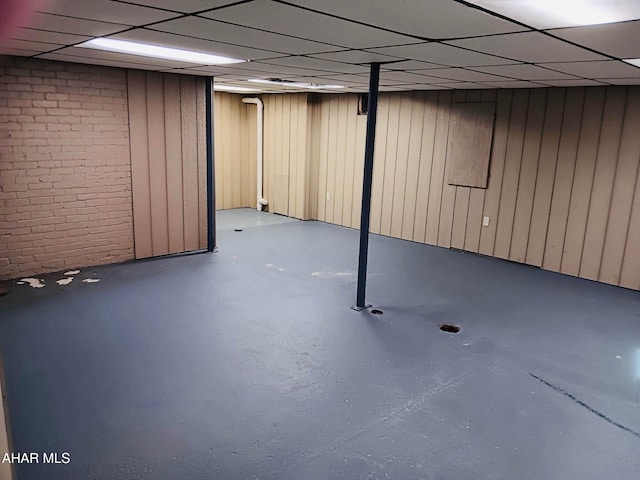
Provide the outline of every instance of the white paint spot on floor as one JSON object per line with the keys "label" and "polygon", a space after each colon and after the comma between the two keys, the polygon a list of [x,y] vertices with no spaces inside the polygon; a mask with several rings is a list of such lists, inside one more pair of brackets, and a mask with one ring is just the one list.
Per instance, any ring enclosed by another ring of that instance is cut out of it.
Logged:
{"label": "white paint spot on floor", "polygon": [[69,276],[80,274],[80,270],[71,270],[73,271],[68,271],[63,274]]}
{"label": "white paint spot on floor", "polygon": [[272,268],[274,265],[270,263],[267,263],[265,264],[267,268]]}
{"label": "white paint spot on floor", "polygon": [[354,276],[355,272],[349,271],[342,271],[340,272],[313,272],[312,271],[311,276],[321,278],[347,277],[349,277]]}
{"label": "white paint spot on floor", "polygon": [[70,284],[73,280],[73,277],[68,277],[66,278],[60,279],[55,282],[59,285],[66,285]]}
{"label": "white paint spot on floor", "polygon": [[284,271],[284,268],[280,267],[277,269],[281,272]]}
{"label": "white paint spot on floor", "polygon": [[616,359],[621,359],[622,357],[620,355],[616,355]]}
{"label": "white paint spot on floor", "polygon": [[90,279],[85,279],[81,281],[84,283],[95,283],[100,282],[100,279],[94,279],[88,278]]}
{"label": "white paint spot on floor", "polygon": [[42,288],[45,286],[44,281],[45,280],[33,278],[24,278],[20,281],[26,283],[33,288]]}

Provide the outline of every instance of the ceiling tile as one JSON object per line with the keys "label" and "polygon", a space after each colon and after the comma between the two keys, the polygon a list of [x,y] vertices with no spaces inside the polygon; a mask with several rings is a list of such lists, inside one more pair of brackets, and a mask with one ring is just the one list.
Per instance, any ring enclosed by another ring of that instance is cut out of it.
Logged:
{"label": "ceiling tile", "polygon": [[306,40],[298,39],[274,33],[266,32],[244,27],[197,17],[187,17],[153,25],[153,29],[173,33],[253,48],[264,48],[268,46],[269,50],[289,54],[305,54],[318,53],[335,50],[334,46]]}
{"label": "ceiling tile", "polygon": [[[549,8],[549,3],[529,0],[468,0],[469,2],[486,8],[539,29],[574,26],[587,24],[616,22],[636,19],[640,18],[640,3],[636,0],[582,0],[580,9],[572,8],[568,11],[564,8]],[[564,2],[559,0],[558,5]]]}
{"label": "ceiling tile", "polygon": [[87,63],[91,63],[89,59],[99,59],[117,62],[118,61],[143,65],[155,66],[159,68],[179,68],[193,66],[198,66],[198,64],[161,59],[135,55],[119,53],[80,47],[68,47],[54,52],[59,55],[67,55],[87,59]]}
{"label": "ceiling tile", "polygon": [[192,13],[208,9],[217,8],[230,4],[237,3],[238,0],[156,0],[127,0],[127,3],[137,4],[145,6],[154,7],[185,13]]}
{"label": "ceiling tile", "polygon": [[177,14],[157,9],[106,0],[50,0],[47,2],[42,2],[42,6],[39,9],[44,12],[58,15],[130,25],[141,25],[168,19],[176,16]]}
{"label": "ceiling tile", "polygon": [[102,22],[98,21],[74,18],[38,12],[33,12],[27,23],[20,25],[20,26],[63,33],[71,33],[79,35],[84,35],[93,37],[106,35],[121,31],[127,28],[129,24],[119,24]]}
{"label": "ceiling tile", "polygon": [[450,82],[446,83],[440,83],[436,85],[445,88],[456,89],[460,90],[465,89],[487,89],[492,87],[486,85],[470,82]]}
{"label": "ceiling tile", "polygon": [[292,67],[323,71],[327,72],[344,73],[356,74],[361,73],[366,73],[369,71],[369,67],[365,65],[355,65],[330,61],[322,59],[300,56],[291,56],[260,62],[273,65],[292,66]]}
{"label": "ceiling tile", "polygon": [[512,81],[490,82],[485,82],[486,85],[491,86],[497,88],[538,88],[545,87],[547,86],[539,83],[531,82],[524,81],[514,80]]}
{"label": "ceiling tile", "polygon": [[207,77],[212,75],[206,73],[200,72],[196,70],[190,69],[167,69],[165,70],[160,70],[164,73],[170,73],[188,75],[202,76]]}
{"label": "ceiling tile", "polygon": [[384,85],[399,84],[405,84],[414,83],[416,84],[439,83],[447,80],[432,76],[422,75],[412,72],[394,71],[380,72],[380,83]]}
{"label": "ceiling tile", "polygon": [[10,39],[2,39],[2,47],[9,48],[26,50],[28,51],[40,53],[52,50],[59,48],[64,45],[49,43],[37,42],[24,40]]}
{"label": "ceiling tile", "polygon": [[507,60],[494,56],[463,49],[444,44],[436,43],[423,43],[411,45],[396,46],[372,49],[372,51],[395,56],[411,60],[419,60],[447,66],[467,66],[498,65],[514,63],[518,63],[511,60]]}
{"label": "ceiling tile", "polygon": [[18,28],[13,35],[14,38],[19,39],[47,43],[66,45],[70,45],[83,42],[88,40],[92,37],[84,35],[78,35],[71,33],[62,33],[26,28]]}
{"label": "ceiling tile", "polygon": [[312,40],[348,48],[364,48],[388,45],[406,44],[418,40],[408,37],[328,16],[291,6],[264,0],[256,0],[203,14],[205,17],[250,27]]}
{"label": "ceiling tile", "polygon": [[605,84],[599,81],[592,80],[586,79],[569,79],[567,80],[540,80],[540,83],[550,86],[563,87],[586,86],[605,86]]}
{"label": "ceiling tile", "polygon": [[228,69],[238,72],[253,70],[269,73],[269,76],[274,77],[288,75],[294,75],[315,76],[323,73],[327,74],[336,73],[331,71],[313,70],[287,65],[276,65],[260,62],[248,62],[250,63],[235,64]]}
{"label": "ceiling tile", "polygon": [[415,60],[406,60],[382,65],[381,68],[383,70],[422,70],[438,68],[442,68],[443,66],[438,64],[426,62]]}
{"label": "ceiling tile", "polygon": [[[505,79],[499,76],[486,73],[463,69],[461,68],[446,68],[444,69],[430,69],[425,71],[424,73],[434,77],[437,77],[450,80],[474,82],[477,81],[500,81]],[[420,71],[415,71],[413,72],[417,73]]]}
{"label": "ceiling tile", "polygon": [[383,28],[424,38],[440,39],[504,33],[524,30],[521,26],[474,9],[452,0],[427,1],[423,0],[404,0],[400,2],[391,2],[387,0],[369,0],[365,2],[359,2],[339,0],[287,0],[291,3]]}
{"label": "ceiling tile", "polygon": [[623,78],[625,79],[618,78],[600,79],[600,81],[608,83],[615,85],[640,85],[640,76],[636,78]]}
{"label": "ceiling tile", "polygon": [[311,57],[340,62],[355,64],[365,64],[375,62],[380,62],[397,61],[398,58],[378,53],[360,50],[344,50],[342,51],[310,55],[313,56]]}
{"label": "ceiling tile", "polygon": [[551,30],[550,33],[557,36],[604,53],[620,58],[640,58],[640,21],[584,27],[578,27],[565,29]]}
{"label": "ceiling tile", "polygon": [[557,63],[550,63],[544,64],[544,67],[587,78],[628,78],[640,76],[640,69],[622,61],[609,60],[611,61],[581,62]]}
{"label": "ceiling tile", "polygon": [[495,66],[477,67],[473,67],[474,70],[512,78],[522,80],[539,80],[562,79],[570,79],[574,77],[565,73],[561,73],[534,65],[526,64],[518,64],[516,65]]}
{"label": "ceiling tile", "polygon": [[148,70],[156,70],[160,67],[151,65],[140,64],[133,62],[127,62],[120,60],[111,60],[102,58],[88,57],[82,57],[70,55],[66,55],[57,53],[47,53],[36,58],[66,62],[97,65],[110,66],[115,67]]}
{"label": "ceiling tile", "polygon": [[223,55],[241,59],[255,60],[278,57],[282,55],[277,53],[246,47],[217,42],[159,31],[144,29],[136,29],[112,36],[111,38],[128,40],[183,49],[187,49],[200,52]]}
{"label": "ceiling tile", "polygon": [[369,81],[368,75],[359,75],[344,74],[340,75],[317,75],[332,82],[342,83],[349,84],[361,84],[368,85]]}
{"label": "ceiling tile", "polygon": [[527,32],[453,41],[447,43],[486,53],[513,59],[519,61],[536,63],[547,62],[590,60],[604,59],[605,57],[538,32]]}

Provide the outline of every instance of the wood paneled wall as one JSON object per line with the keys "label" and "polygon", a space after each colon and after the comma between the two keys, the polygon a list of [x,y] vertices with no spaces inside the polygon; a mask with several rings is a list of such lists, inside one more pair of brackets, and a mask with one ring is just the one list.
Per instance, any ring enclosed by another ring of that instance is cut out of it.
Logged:
{"label": "wood paneled wall", "polygon": [[[371,228],[373,232],[425,243],[467,250],[634,289],[640,289],[640,180],[639,174],[640,134],[640,87],[601,87],[591,88],[417,92],[380,94],[373,185]],[[365,124],[366,117],[357,115],[357,95],[323,95],[309,110],[310,136],[310,216],[326,222],[357,228],[359,223]],[[452,105],[463,100],[497,102],[495,129],[487,190],[446,184],[446,154]],[[267,131],[283,133],[276,122]],[[489,216],[489,226],[482,227],[483,216]]]}
{"label": "wood paneled wall", "polygon": [[219,210],[246,207],[255,208],[257,200],[256,177],[257,136],[256,129],[257,118],[255,105],[242,103],[242,95],[219,92],[214,92],[214,130],[216,209]]}
{"label": "wood paneled wall", "polygon": [[133,207],[134,223],[135,258],[143,258],[206,248],[206,137],[205,122],[205,78],[129,70],[128,77]]}
{"label": "wood paneled wall", "polygon": [[309,176],[309,145],[308,138],[310,117],[308,113],[308,94],[274,94],[261,96],[264,103],[264,159],[263,184],[264,196],[269,203],[268,211],[301,219],[309,218],[308,194]]}

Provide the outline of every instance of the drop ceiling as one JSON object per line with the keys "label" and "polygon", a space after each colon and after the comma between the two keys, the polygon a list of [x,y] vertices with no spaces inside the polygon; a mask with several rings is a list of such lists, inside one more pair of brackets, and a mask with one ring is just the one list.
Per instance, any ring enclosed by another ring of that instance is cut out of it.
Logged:
{"label": "drop ceiling", "polygon": [[[557,0],[556,5],[575,5],[579,15],[561,15],[554,9],[541,9],[547,0],[197,0],[41,0],[37,10],[0,42],[0,54],[215,77],[218,84],[256,87],[263,91],[296,91],[285,86],[248,84],[247,79],[260,78],[346,86],[341,91],[366,91],[368,83],[368,62],[382,62],[381,90],[547,87],[551,86],[640,85],[640,68],[623,60],[640,58],[640,0]],[[224,55],[249,60],[244,63],[222,66],[209,66],[80,48],[76,46],[94,37],[107,37]],[[579,19],[599,7],[601,25],[581,25]]]}

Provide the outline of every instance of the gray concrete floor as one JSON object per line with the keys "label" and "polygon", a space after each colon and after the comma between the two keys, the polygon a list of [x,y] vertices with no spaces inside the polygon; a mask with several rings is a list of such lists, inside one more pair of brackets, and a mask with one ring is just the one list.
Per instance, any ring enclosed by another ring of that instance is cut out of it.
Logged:
{"label": "gray concrete floor", "polygon": [[[353,312],[358,232],[317,222],[291,221],[248,210],[220,214],[219,252],[88,269],[78,275],[102,279],[99,283],[55,286],[57,276],[45,275],[45,289],[5,283],[11,292],[0,300],[0,349],[4,357],[12,441],[17,452],[70,452],[69,465],[17,464],[18,479],[361,479],[599,479],[638,480],[640,469],[640,294],[632,291],[581,280],[499,260],[377,236],[371,238],[368,300],[385,313]],[[437,327],[445,321],[462,326],[460,334],[442,333]]]}

